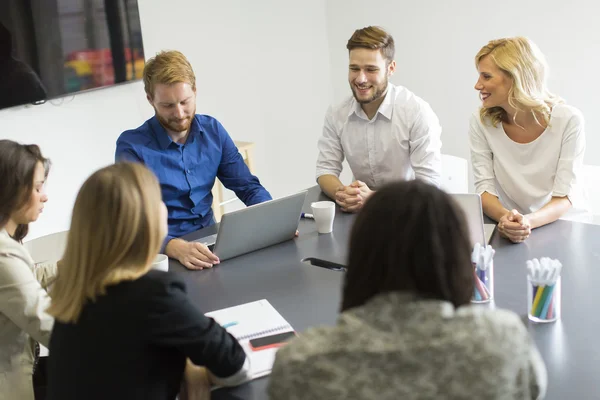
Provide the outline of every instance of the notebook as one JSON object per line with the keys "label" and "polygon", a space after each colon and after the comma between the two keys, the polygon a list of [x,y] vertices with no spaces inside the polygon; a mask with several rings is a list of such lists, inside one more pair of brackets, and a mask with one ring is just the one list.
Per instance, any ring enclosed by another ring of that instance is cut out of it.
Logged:
{"label": "notebook", "polygon": [[251,365],[251,375],[253,379],[268,375],[271,371],[275,358],[277,348],[273,348],[257,351],[253,351],[249,345],[249,340],[274,334],[295,331],[292,327],[266,299],[256,301],[207,313],[205,315],[214,319],[238,340],[249,358]]}

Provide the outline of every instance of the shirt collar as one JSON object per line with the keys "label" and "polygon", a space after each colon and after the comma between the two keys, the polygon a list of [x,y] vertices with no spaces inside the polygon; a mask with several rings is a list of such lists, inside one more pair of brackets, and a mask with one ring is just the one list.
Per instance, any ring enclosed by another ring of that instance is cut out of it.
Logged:
{"label": "shirt collar", "polygon": [[392,93],[394,90],[394,86],[391,84],[389,82],[386,91],[386,95],[377,112],[384,116],[388,119],[391,119],[393,107],[394,93]]}
{"label": "shirt collar", "polygon": [[[149,122],[157,140],[161,148],[165,150],[170,146],[173,141],[168,134],[166,130],[160,123],[156,115],[151,118]],[[186,143],[193,143],[197,135],[202,133],[202,131],[196,117],[194,115],[190,128],[190,132]]]}
{"label": "shirt collar", "polygon": [[[386,94],[384,99],[377,111],[377,113],[382,115],[388,119],[391,119],[393,107],[393,101],[394,95],[390,93],[394,90],[394,87],[389,81],[386,90]],[[348,116],[355,114],[361,118],[368,119],[360,104],[356,100],[353,96],[352,102],[353,106],[350,107],[349,111]]]}
{"label": "shirt collar", "polygon": [[361,107],[354,97],[352,99],[352,105],[349,109],[348,116],[349,118],[352,114],[356,114],[358,116],[364,116],[364,112]]}

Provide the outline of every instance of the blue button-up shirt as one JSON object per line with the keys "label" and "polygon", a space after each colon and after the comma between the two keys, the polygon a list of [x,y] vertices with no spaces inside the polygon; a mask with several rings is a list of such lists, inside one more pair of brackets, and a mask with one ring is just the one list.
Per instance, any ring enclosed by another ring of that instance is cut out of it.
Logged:
{"label": "blue button-up shirt", "polygon": [[163,247],[173,238],[182,236],[214,223],[212,208],[213,197],[211,191],[217,177],[229,189],[233,191],[247,206],[271,200],[271,196],[260,183],[257,177],[252,175],[228,133],[216,119],[205,115],[196,115],[190,127],[190,131],[185,145],[173,141],[155,116],[151,118],[138,128],[123,132],[117,141],[115,161],[132,161],[141,162],[154,172],[160,182],[163,200],[167,207],[169,232]]}

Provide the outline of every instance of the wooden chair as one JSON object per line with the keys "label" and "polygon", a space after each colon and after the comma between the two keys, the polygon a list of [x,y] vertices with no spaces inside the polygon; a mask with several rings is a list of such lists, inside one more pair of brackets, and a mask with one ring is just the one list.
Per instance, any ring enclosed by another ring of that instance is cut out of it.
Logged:
{"label": "wooden chair", "polygon": [[[216,222],[220,222],[221,217],[225,211],[224,212],[225,205],[237,199],[235,198],[224,201],[223,198],[223,184],[217,179],[212,189],[213,200],[212,207]],[[234,142],[251,173],[254,174],[254,167],[253,152],[255,144],[251,142],[235,141]]]}

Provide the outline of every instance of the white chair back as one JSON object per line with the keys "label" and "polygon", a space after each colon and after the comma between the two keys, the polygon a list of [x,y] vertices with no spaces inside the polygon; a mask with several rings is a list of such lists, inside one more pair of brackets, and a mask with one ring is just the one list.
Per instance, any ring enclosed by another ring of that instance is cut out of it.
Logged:
{"label": "white chair back", "polygon": [[46,262],[55,262],[60,260],[63,256],[67,241],[68,231],[64,231],[48,235],[24,242],[24,246],[28,251],[35,263]]}
{"label": "white chair back", "polygon": [[446,154],[442,154],[441,172],[442,178],[440,188],[449,193],[468,193],[468,163],[466,159]]}
{"label": "white chair back", "polygon": [[583,165],[583,174],[584,186],[587,192],[589,209],[591,214],[596,215],[600,215],[600,166],[594,165]]}

